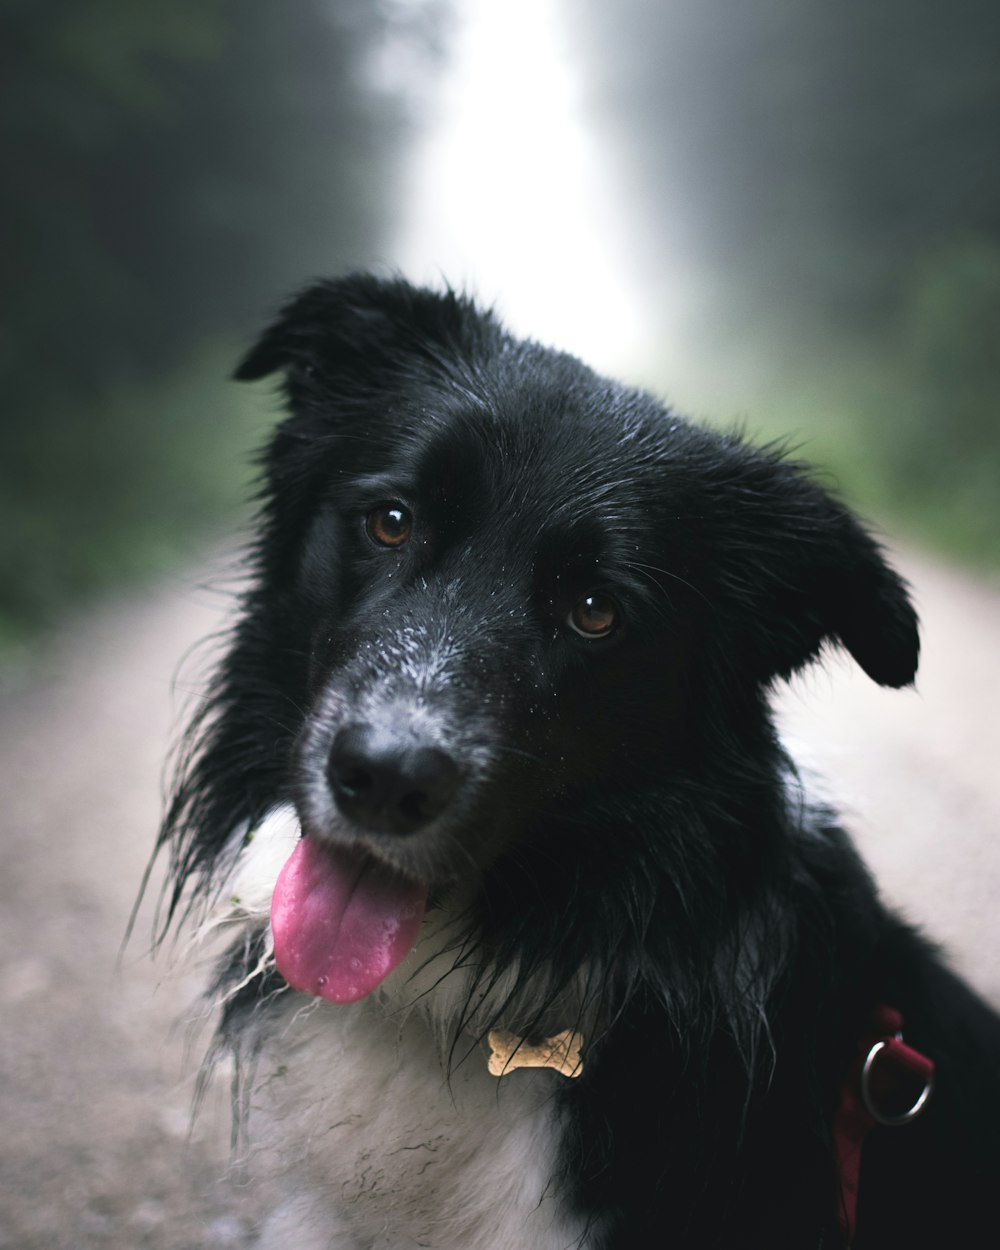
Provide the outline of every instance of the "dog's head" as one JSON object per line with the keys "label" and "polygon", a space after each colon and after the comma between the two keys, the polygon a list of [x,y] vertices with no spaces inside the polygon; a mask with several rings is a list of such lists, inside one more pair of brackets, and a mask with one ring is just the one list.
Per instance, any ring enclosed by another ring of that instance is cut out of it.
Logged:
{"label": "dog's head", "polygon": [[[283,374],[288,411],[266,454],[263,527],[257,548],[257,576],[217,698],[218,717],[186,804],[203,825],[253,816],[280,799],[293,799],[312,845],[326,844],[349,876],[355,854],[412,884],[439,889],[513,857],[533,857],[538,872],[591,836],[598,816],[627,794],[633,810],[650,796],[738,773],[763,746],[766,689],[815,657],[825,643],[841,644],[878,683],[900,687],[914,678],[918,647],[916,621],[904,587],[864,528],[796,464],[681,420],[647,395],[601,379],[573,358],[510,337],[493,317],[459,296],[358,276],[312,286],[289,305],[239,366],[240,380]],[[188,867],[219,849],[221,832],[191,842]],[[303,909],[311,885],[290,885],[292,910]],[[364,923],[388,916],[372,901]]]}

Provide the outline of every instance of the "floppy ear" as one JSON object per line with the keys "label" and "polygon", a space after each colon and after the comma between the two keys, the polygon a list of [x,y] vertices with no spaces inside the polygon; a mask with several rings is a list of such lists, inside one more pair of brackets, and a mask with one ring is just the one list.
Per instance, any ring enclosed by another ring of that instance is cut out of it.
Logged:
{"label": "floppy ear", "polygon": [[744,616],[747,643],[764,663],[764,677],[787,676],[817,656],[825,641],[842,644],[871,679],[884,686],[901,687],[914,682],[919,654],[918,621],[905,583],[889,565],[881,548],[847,508],[811,480],[805,467],[744,448],[743,472],[733,504],[726,558],[728,587],[736,589]]}
{"label": "floppy ear", "polygon": [[450,290],[440,293],[412,286],[401,279],[384,280],[361,272],[338,279],[315,282],[289,301],[236,368],[234,379],[249,382],[276,372],[334,378],[347,372],[361,384],[372,385],[419,359],[429,362],[439,358],[441,347],[462,347],[462,339],[493,324],[489,314],[474,311],[470,302]]}
{"label": "floppy ear", "polygon": [[882,685],[898,688],[913,683],[916,674],[919,655],[918,620],[905,583],[886,561],[879,545],[846,510],[831,501],[831,511],[836,533],[821,569],[816,595],[822,618],[827,622],[829,634],[839,640],[869,677]]}

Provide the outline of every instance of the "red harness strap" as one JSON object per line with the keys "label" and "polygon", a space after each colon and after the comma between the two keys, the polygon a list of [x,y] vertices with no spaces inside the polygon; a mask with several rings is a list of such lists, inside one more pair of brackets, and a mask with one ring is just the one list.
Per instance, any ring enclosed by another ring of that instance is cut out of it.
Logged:
{"label": "red harness strap", "polygon": [[848,1247],[854,1242],[862,1150],[866,1136],[876,1124],[895,1126],[907,1123],[921,1113],[932,1090],[934,1063],[902,1042],[902,1015],[893,1008],[879,1006],[873,1015],[871,1031],[861,1041],[858,1054],[842,1089],[840,1102],[833,1121],[833,1131],[840,1181],[841,1197],[840,1220]]}

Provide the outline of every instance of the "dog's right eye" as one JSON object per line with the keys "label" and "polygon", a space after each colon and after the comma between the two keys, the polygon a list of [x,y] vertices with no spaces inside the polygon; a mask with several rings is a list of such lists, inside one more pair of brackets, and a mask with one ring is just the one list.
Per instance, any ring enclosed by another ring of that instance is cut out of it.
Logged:
{"label": "dog's right eye", "polygon": [[616,601],[608,595],[595,594],[586,596],[577,602],[568,617],[568,623],[573,630],[582,637],[592,639],[607,637],[619,626],[621,618],[621,611]]}
{"label": "dog's right eye", "polygon": [[389,503],[372,510],[366,517],[366,530],[370,538],[379,545],[394,548],[402,546],[410,536],[413,528],[413,518],[408,509],[397,503]]}

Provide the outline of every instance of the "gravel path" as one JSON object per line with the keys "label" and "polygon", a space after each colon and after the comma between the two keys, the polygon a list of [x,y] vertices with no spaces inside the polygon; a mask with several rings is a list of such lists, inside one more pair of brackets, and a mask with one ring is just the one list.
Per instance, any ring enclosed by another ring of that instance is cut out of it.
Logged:
{"label": "gravel path", "polygon": [[[198,1050],[178,1026],[198,990],[197,974],[163,981],[164,969],[145,957],[152,910],[146,906],[120,968],[118,949],[158,819],[163,756],[184,699],[170,688],[180,655],[219,625],[221,598],[178,579],[74,619],[53,642],[37,681],[5,697],[0,715],[3,867],[0,891],[0,1246],[26,1250],[199,1250],[242,1245],[268,1195],[257,1185],[243,1187],[228,1178],[228,1110],[225,1090],[216,1090],[191,1132],[188,1116]],[[782,704],[785,729],[798,757],[824,776],[891,900],[951,949],[959,966],[999,1003],[1000,787],[996,774],[1000,740],[1000,590],[911,555],[901,561],[920,603],[925,641],[919,693],[881,691],[845,663],[797,682]],[[197,685],[188,663],[184,689]]]}

